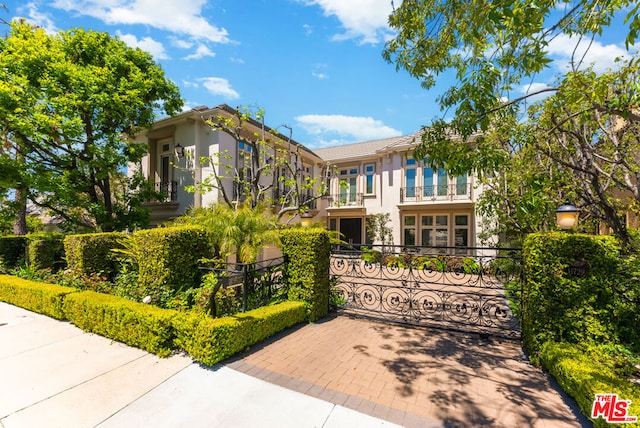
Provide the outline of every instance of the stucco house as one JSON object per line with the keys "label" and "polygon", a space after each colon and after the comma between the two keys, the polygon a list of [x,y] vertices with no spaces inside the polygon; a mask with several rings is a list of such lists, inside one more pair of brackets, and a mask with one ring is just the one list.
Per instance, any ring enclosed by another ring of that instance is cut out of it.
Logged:
{"label": "stucco house", "polygon": [[[276,141],[280,144],[280,152],[284,149],[290,153],[290,161],[296,164],[298,179],[313,178],[322,170],[323,162],[316,154],[289,137],[253,119],[246,120],[239,131],[239,140],[225,132],[214,129],[206,122],[215,117],[234,119],[238,111],[224,104],[213,108],[198,107],[174,116],[156,121],[152,129],[143,131],[136,135],[133,141],[148,145],[148,152],[139,164],[128,164],[129,176],[138,171],[153,184],[161,197],[146,204],[151,213],[151,224],[156,225],[183,214],[193,207],[206,207],[222,201],[225,196],[234,203],[241,203],[246,196],[234,180],[235,174],[248,174],[253,149],[247,142],[258,136],[273,147]],[[273,170],[260,176],[261,185],[270,193],[270,199],[277,200],[288,190],[286,184],[278,178],[287,174],[284,170]],[[184,188],[208,181],[215,183],[214,176],[219,177],[220,186],[207,189],[188,192]],[[272,159],[279,155],[274,150],[267,149],[260,155],[267,159]],[[309,202],[308,207],[315,207],[314,202]],[[306,189],[310,196],[312,192]]]}
{"label": "stucco house", "polygon": [[334,166],[336,171],[331,180],[330,193],[320,214],[327,222],[328,229],[339,231],[347,242],[367,243],[366,217],[376,214],[390,214],[394,244],[404,246],[424,246],[461,247],[476,246],[481,223],[475,211],[475,203],[482,189],[475,181],[473,176],[450,177],[444,170],[429,167],[424,160],[415,160],[412,156],[413,149],[420,140],[420,132],[411,135],[370,141],[330,148],[315,150],[316,154]]}
{"label": "stucco house", "polygon": [[[262,132],[288,144],[287,148],[296,153],[298,178],[320,178],[316,190],[306,190],[317,195],[321,184],[325,190],[321,198],[316,198],[307,206],[315,221],[322,221],[329,229],[339,231],[345,241],[353,243],[368,243],[366,217],[377,214],[389,214],[394,244],[408,246],[474,247],[478,245],[478,235],[481,231],[481,222],[475,210],[475,204],[482,190],[472,176],[449,177],[444,170],[431,168],[422,160],[415,160],[411,155],[413,148],[420,138],[421,133],[314,150],[310,150],[275,129],[266,127],[257,121],[249,121],[246,126],[248,135]],[[212,129],[205,121],[216,114],[232,114],[236,111],[225,104],[214,108],[201,107],[156,122],[153,129],[139,133],[134,141],[147,144],[150,150],[139,165],[130,165],[130,174],[137,168],[149,179],[164,196],[161,200],[148,202],[154,225],[184,213],[191,207],[205,207],[220,201],[220,191],[188,193],[183,187],[206,180],[219,167],[209,162],[201,162],[201,156],[215,157],[217,153],[227,153],[231,163],[239,170],[243,168],[245,145],[224,132]],[[274,198],[286,190],[275,181],[272,190]],[[263,179],[272,181],[285,172],[276,171]],[[224,184],[233,195],[233,179],[227,178]]]}

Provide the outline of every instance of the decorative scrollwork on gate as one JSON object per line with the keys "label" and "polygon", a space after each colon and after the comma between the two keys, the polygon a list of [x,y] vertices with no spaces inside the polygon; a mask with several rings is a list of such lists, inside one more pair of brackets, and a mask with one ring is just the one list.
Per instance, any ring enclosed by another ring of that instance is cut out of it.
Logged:
{"label": "decorative scrollwork on gate", "polygon": [[518,250],[489,249],[485,248],[467,249],[455,248],[453,252],[443,253],[441,248],[421,248],[410,253],[376,252],[368,249],[333,251],[331,262],[331,275],[337,279],[336,289],[341,293],[345,303],[342,309],[350,313],[377,317],[404,323],[474,331],[508,337],[519,337],[519,324],[518,326],[520,262]]}

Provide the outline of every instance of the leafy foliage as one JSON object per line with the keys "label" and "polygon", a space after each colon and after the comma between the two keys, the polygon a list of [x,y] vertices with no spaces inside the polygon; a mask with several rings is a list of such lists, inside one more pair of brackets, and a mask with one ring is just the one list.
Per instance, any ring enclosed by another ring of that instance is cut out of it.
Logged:
{"label": "leafy foliage", "polygon": [[209,256],[211,252],[206,232],[203,228],[195,226],[181,226],[183,227],[161,228],[137,231],[132,238],[134,242],[133,251],[133,256],[138,263],[139,274],[137,280],[136,291],[139,301],[149,295],[153,303],[161,307],[171,306],[173,298],[179,293],[197,286],[199,280],[198,267],[200,260]]}
{"label": "leafy foliage", "polygon": [[[187,187],[187,191],[218,191],[223,202],[230,208],[234,208],[239,202],[250,208],[256,208],[260,206],[278,206],[277,218],[281,218],[285,215],[305,212],[321,197],[327,192],[326,180],[313,177],[304,170],[312,166],[304,161],[304,154],[310,154],[307,149],[292,139],[292,129],[284,124],[289,130],[289,136],[285,137],[276,130],[269,128],[264,124],[265,112],[262,108],[254,110],[247,106],[234,109],[224,106],[217,115],[210,117],[206,122],[212,129],[221,131],[233,137],[239,147],[237,157],[227,150],[198,160],[203,164],[213,165],[212,172],[197,185]],[[329,173],[330,169],[326,168],[325,173]]]}
{"label": "leafy foliage", "polygon": [[73,29],[52,35],[27,23],[13,21],[9,36],[0,41],[0,113],[3,118],[0,133],[5,136],[0,158],[16,188],[16,197],[24,207],[27,200],[63,219],[67,228],[96,227],[104,231],[119,230],[148,223],[148,212],[141,206],[144,190],[139,180],[126,178],[121,169],[129,162],[140,161],[147,148],[129,142],[125,137],[153,124],[155,110],[164,109],[169,115],[177,112],[182,104],[177,86],[165,78],[163,71],[146,52],[130,48],[123,42],[104,33]]}
{"label": "leafy foliage", "polygon": [[[404,2],[391,15],[389,24],[399,32],[387,43],[383,56],[421,81],[426,89],[432,88],[439,76],[453,72],[457,81],[438,98],[440,107],[451,120],[436,118],[424,131],[414,153],[416,159],[428,158],[432,164],[444,168],[452,175],[473,171],[490,190],[478,208],[495,221],[496,230],[518,239],[528,232],[548,230],[549,205],[557,206],[569,197],[591,217],[606,223],[626,245],[629,237],[619,219],[622,210],[638,211],[638,163],[634,154],[638,152],[638,56],[630,53],[640,27],[640,7],[631,0],[597,2],[586,0],[558,3],[546,0],[515,0],[492,2],[473,0],[462,3],[454,1],[417,0]],[[627,27],[627,44],[630,59],[618,69],[599,76],[584,67],[581,46],[587,46],[616,18],[624,14]],[[576,45],[569,72],[557,76],[556,84],[514,99],[513,94],[522,86],[535,82],[535,76],[550,65],[550,43],[559,36]],[[526,112],[522,107],[531,96],[554,94],[534,107],[525,121],[519,116]]]}
{"label": "leafy foliage", "polygon": [[287,259],[285,271],[285,280],[289,286],[289,300],[302,300],[308,305],[309,319],[315,321],[327,315],[328,311],[330,285],[328,276],[330,255],[330,240],[329,233],[325,230],[296,228],[281,231],[282,252]]}
{"label": "leafy foliage", "polygon": [[[637,302],[639,287],[638,282],[626,279],[627,272],[619,257],[620,247],[614,237],[558,233],[532,234],[526,238],[523,253],[526,283],[523,289],[523,343],[534,359],[543,342],[549,341],[590,344],[605,343],[620,343],[637,347],[640,343],[637,326],[639,316]],[[636,300],[629,301],[634,295]]]}
{"label": "leafy foliage", "polygon": [[117,263],[112,250],[121,246],[121,242],[125,234],[117,232],[105,232],[100,233],[73,235],[66,235],[64,239],[64,248],[67,265],[70,272],[82,275],[100,275],[109,279],[114,278],[117,270]]}

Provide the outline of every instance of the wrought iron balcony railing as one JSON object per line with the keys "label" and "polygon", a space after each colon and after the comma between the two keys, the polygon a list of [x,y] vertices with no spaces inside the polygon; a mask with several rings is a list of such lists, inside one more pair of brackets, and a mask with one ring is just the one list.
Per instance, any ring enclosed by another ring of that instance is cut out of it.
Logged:
{"label": "wrought iron balcony railing", "polygon": [[458,184],[453,184],[428,186],[402,187],[400,190],[400,203],[422,202],[442,200],[472,200],[472,187],[470,183]]}
{"label": "wrought iron balcony railing", "polygon": [[160,202],[177,202],[177,181],[164,181],[162,182],[155,182],[155,191],[163,197]]}
{"label": "wrought iron balcony railing", "polygon": [[339,194],[332,194],[328,196],[329,207],[360,207],[364,205],[364,197],[363,193],[343,193]]}

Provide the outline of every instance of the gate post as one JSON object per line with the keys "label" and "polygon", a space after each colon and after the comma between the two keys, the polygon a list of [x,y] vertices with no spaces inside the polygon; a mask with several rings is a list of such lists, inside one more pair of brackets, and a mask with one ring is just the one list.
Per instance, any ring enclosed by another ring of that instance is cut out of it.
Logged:
{"label": "gate post", "polygon": [[285,279],[289,285],[288,300],[300,300],[307,303],[309,320],[315,321],[328,315],[329,295],[330,238],[328,231],[321,229],[311,229],[296,228],[281,231],[281,237],[282,251],[287,261],[284,266]]}

